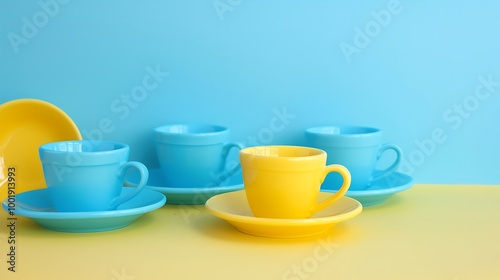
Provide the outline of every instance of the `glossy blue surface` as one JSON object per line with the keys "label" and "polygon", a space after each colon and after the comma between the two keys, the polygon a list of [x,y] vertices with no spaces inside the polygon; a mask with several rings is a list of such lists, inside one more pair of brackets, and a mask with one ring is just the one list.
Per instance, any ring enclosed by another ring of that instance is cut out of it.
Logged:
{"label": "glossy blue surface", "polygon": [[[168,204],[203,204],[210,198],[218,194],[234,191],[241,190],[244,188],[241,173],[238,173],[232,176],[220,186],[205,188],[176,188],[168,187],[165,181],[162,173],[160,169],[151,169],[149,179],[146,188],[160,192],[166,195],[168,199]],[[139,180],[137,174],[131,174],[126,177],[125,185],[136,184]]]}
{"label": "glossy blue surface", "polygon": [[[116,142],[81,140],[77,141],[69,141],[55,142],[42,145],[39,149],[39,153],[46,185],[57,210],[70,212],[79,211],[100,211],[116,209],[117,206],[131,199],[141,191],[148,179],[148,169],[140,162],[127,162],[130,149],[128,145]],[[124,176],[128,169],[133,169],[140,174],[141,179],[132,192],[122,193]]]}
{"label": "glossy blue surface", "polygon": [[[327,154],[327,164],[340,164],[346,167],[351,173],[351,183],[350,190],[362,190],[370,186],[372,182],[387,176],[395,172],[398,168],[401,162],[402,154],[400,148],[396,145],[384,142],[382,131],[376,128],[352,126],[324,126],[305,129],[306,145],[324,150]],[[336,174],[332,174],[326,178],[322,186],[323,189],[334,189],[341,185],[343,181],[341,177]],[[386,151],[391,150],[397,154],[387,166],[381,169],[377,169],[377,164]]]}
{"label": "glossy blue surface", "polygon": [[[29,218],[33,220],[43,227],[50,230],[68,232],[93,232],[113,230],[127,226],[144,214],[162,207],[165,203],[166,199],[164,195],[158,192],[151,190],[144,190],[132,199],[122,204],[116,210],[106,211],[78,212],[59,212],[55,210],[49,193],[47,189],[41,189],[23,193],[16,195],[16,208],[14,211],[15,215]],[[131,188],[123,188],[123,192],[127,194],[135,191]],[[4,211],[8,211],[7,200],[2,203]]]}
{"label": "glossy blue surface", "polygon": [[230,136],[229,129],[223,126],[206,124],[174,124],[159,127],[155,129],[155,143],[158,160],[167,186],[177,188],[200,188],[218,186],[235,173],[242,169],[237,161],[232,167],[227,162],[231,149],[240,150],[244,145],[234,142],[230,142]]}
{"label": "glossy blue surface", "polygon": [[[280,0],[230,1],[88,0],[84,1],[61,1],[57,11],[43,23],[43,15],[34,21],[34,15],[47,14],[37,1],[0,1],[0,103],[19,98],[30,97],[48,101],[65,111],[79,127],[84,139],[120,141],[131,145],[130,159],[140,161],[152,168],[159,167],[153,144],[153,129],[166,123],[206,122],[220,124],[230,128],[232,139],[252,145],[304,144],[303,129],[333,123],[380,127],[387,141],[398,144],[405,153],[401,172],[412,175],[418,183],[453,184],[500,184],[498,169],[500,134],[497,128],[500,117],[500,39],[498,35],[500,0],[414,1],[407,0],[317,1]],[[385,20],[380,18],[391,6],[395,6]],[[39,24],[30,29],[26,21]],[[229,6],[221,10],[221,3]]]}

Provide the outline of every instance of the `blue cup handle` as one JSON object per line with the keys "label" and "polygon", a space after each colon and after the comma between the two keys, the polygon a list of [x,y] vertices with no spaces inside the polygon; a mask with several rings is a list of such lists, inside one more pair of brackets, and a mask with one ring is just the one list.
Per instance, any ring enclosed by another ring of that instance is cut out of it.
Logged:
{"label": "blue cup handle", "polygon": [[232,176],[236,173],[241,169],[241,166],[239,162],[235,166],[228,170],[226,170],[226,164],[229,153],[232,148],[235,148],[239,150],[243,149],[245,147],[243,144],[236,142],[229,142],[224,145],[222,151],[221,157],[223,158],[220,169],[220,173],[217,177],[215,184],[217,186]]}
{"label": "blue cup handle", "polygon": [[[135,186],[135,190],[126,195],[116,198],[110,205],[110,209],[113,210],[117,208],[120,205],[129,200],[133,198],[140,193],[146,185],[148,181],[149,177],[149,173],[147,167],[143,164],[139,162],[134,161],[130,161],[123,164],[119,168],[117,176],[118,176],[120,181],[123,182],[127,170],[131,168],[135,168],[139,171],[140,175],[140,179],[139,183]],[[133,186],[133,184],[129,184]]]}
{"label": "blue cup handle", "polygon": [[401,162],[402,153],[401,149],[397,146],[392,144],[384,144],[380,146],[377,156],[377,161],[380,159],[384,152],[388,150],[392,150],[396,152],[396,158],[394,162],[387,168],[383,170],[378,170],[376,171],[376,175],[372,178],[372,182],[376,181],[389,175],[396,171],[398,169]]}

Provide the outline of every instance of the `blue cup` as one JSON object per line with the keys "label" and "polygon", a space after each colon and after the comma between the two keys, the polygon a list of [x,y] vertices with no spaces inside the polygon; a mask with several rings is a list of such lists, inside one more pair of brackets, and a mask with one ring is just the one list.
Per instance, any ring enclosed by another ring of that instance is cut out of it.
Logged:
{"label": "blue cup", "polygon": [[235,142],[228,142],[229,138],[229,131],[226,127],[208,124],[174,124],[159,127],[155,129],[155,143],[157,155],[164,178],[167,187],[186,188],[193,188],[214,187],[226,184],[229,178],[242,169],[239,162],[230,168],[227,167],[227,158],[231,149],[235,148],[239,150],[243,148],[242,144]]}
{"label": "blue cup", "polygon": [[[78,141],[65,141],[49,143],[41,146],[39,152],[45,181],[56,210],[64,212],[107,211],[116,209],[120,205],[136,196],[143,188],[147,182],[149,174],[147,168],[141,163],[132,161],[128,162],[129,152],[129,146],[125,144],[116,142],[80,140]],[[131,168],[136,168],[140,174],[140,180],[134,191],[121,196],[125,172]]]}
{"label": "blue cup", "polygon": [[[384,143],[382,131],[376,128],[355,126],[323,126],[305,129],[306,145],[321,149],[327,152],[327,164],[339,164],[343,165],[350,171],[352,180],[350,190],[362,190],[368,188],[373,182],[388,176],[397,170],[400,164],[402,152],[398,146],[392,144]],[[376,165],[383,153],[388,150],[393,150],[396,154],[395,161],[385,169],[381,170],[376,170]],[[342,178],[333,174],[328,176],[322,185],[323,189],[336,190],[342,185]]]}

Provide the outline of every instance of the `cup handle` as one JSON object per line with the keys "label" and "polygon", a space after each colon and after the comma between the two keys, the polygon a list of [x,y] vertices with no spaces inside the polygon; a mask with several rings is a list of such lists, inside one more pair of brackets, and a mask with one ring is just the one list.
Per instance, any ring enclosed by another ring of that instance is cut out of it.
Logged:
{"label": "cup handle", "polygon": [[[124,181],[126,171],[130,168],[136,168],[140,173],[140,179],[139,183],[135,186],[135,190],[127,195],[121,196],[115,199],[110,205],[110,209],[114,210],[120,205],[138,195],[140,191],[144,188],[148,181],[149,177],[149,173],[147,167],[143,164],[139,162],[134,161],[130,161],[123,164],[119,168],[117,176],[119,177],[121,181]],[[129,184],[132,185],[134,184]]]}
{"label": "cup handle", "polygon": [[341,175],[343,179],[343,183],[339,190],[333,195],[327,199],[315,205],[310,213],[313,214],[324,209],[344,196],[350,186],[351,182],[351,177],[350,173],[348,169],[342,165],[337,164],[333,164],[325,167],[323,171],[320,184],[324,181],[329,172],[336,172]]}
{"label": "cup handle", "polygon": [[245,147],[243,144],[236,142],[229,142],[224,145],[222,151],[221,157],[223,158],[220,169],[220,175],[217,176],[217,179],[215,183],[215,187],[219,185],[227,179],[229,178],[241,169],[241,167],[240,163],[239,163],[229,170],[226,171],[225,169],[229,153],[232,148],[236,148],[239,150],[243,149]]}
{"label": "cup handle", "polygon": [[379,160],[384,152],[388,150],[394,150],[396,153],[396,158],[394,162],[387,168],[383,170],[377,170],[377,175],[375,175],[372,179],[372,181],[376,181],[389,175],[395,171],[399,167],[401,160],[402,153],[401,149],[397,146],[392,144],[383,144],[379,149],[378,153],[377,154],[377,161]]}

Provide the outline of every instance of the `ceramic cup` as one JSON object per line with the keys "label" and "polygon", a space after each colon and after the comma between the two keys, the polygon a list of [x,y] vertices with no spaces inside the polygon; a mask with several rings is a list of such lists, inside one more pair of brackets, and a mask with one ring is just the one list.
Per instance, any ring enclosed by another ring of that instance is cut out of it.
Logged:
{"label": "ceramic cup", "polygon": [[228,142],[230,133],[226,127],[208,124],[174,124],[159,127],[155,129],[155,144],[158,158],[165,182],[168,187],[185,188],[193,188],[214,187],[223,185],[227,182],[229,178],[240,170],[239,162],[229,169],[226,163],[231,148],[240,149],[244,148],[242,144],[235,142]]}
{"label": "ceramic cup", "polygon": [[[351,179],[349,171],[344,166],[336,164],[326,166],[327,154],[322,150],[308,147],[292,146],[258,146],[244,149],[240,151],[240,160],[242,168],[244,186],[251,211],[256,217],[269,218],[283,218],[296,219],[309,218],[315,213],[327,207],[342,197],[349,188]],[[317,199],[321,184],[327,175],[332,172],[339,173],[343,179],[342,187],[334,194],[324,201],[317,203]]]}
{"label": "ceramic cup", "polygon": [[[132,161],[128,162],[129,146],[118,142],[80,140],[78,141],[69,141],[55,142],[42,145],[39,149],[39,154],[41,161],[45,181],[56,210],[66,212],[101,211],[114,210],[121,204],[135,197],[144,187],[148,179],[149,174],[147,168],[141,163]],[[121,195],[125,172],[132,168],[137,169],[140,174],[140,180],[134,191],[125,196]]]}
{"label": "ceramic cup", "polygon": [[[340,164],[345,166],[351,172],[352,180],[350,190],[363,190],[370,186],[372,182],[383,178],[395,172],[399,166],[401,159],[402,152],[398,146],[392,144],[384,143],[382,131],[376,128],[356,126],[323,126],[306,129],[305,134],[307,145],[327,151],[327,164]],[[395,160],[390,166],[383,170],[376,170],[375,168],[378,161],[386,150],[393,150],[396,154]],[[341,184],[341,179],[337,176],[329,176],[322,185],[322,189],[338,189]]]}

